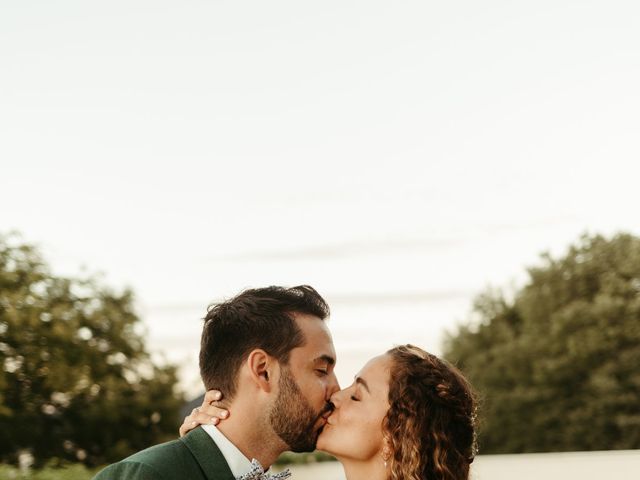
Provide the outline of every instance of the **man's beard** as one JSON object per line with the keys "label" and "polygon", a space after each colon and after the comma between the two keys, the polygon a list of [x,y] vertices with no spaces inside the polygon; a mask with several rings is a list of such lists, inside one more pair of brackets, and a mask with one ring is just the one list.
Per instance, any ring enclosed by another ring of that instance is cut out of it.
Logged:
{"label": "man's beard", "polygon": [[315,450],[316,442],[320,432],[315,430],[316,423],[326,409],[319,412],[315,412],[302,393],[288,369],[283,367],[279,383],[279,394],[269,416],[271,426],[275,432],[288,446],[292,452],[307,452]]}

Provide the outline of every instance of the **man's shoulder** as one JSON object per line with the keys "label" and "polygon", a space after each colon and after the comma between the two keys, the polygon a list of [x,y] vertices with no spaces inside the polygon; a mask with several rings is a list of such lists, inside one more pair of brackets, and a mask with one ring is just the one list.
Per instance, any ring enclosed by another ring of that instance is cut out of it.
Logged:
{"label": "man's shoulder", "polygon": [[125,479],[148,480],[165,480],[166,478],[156,467],[136,461],[130,461],[126,459],[109,466],[100,471],[92,480],[108,480]]}
{"label": "man's shoulder", "polygon": [[122,462],[131,462],[148,463],[153,464],[158,463],[163,464],[170,460],[177,455],[182,456],[188,453],[188,450],[185,444],[179,439],[175,439],[164,443],[152,446],[144,450],[138,452],[122,460]]}
{"label": "man's shoulder", "polygon": [[103,469],[94,479],[99,480],[105,480],[125,478],[144,480],[162,480],[176,477],[172,476],[177,472],[181,475],[186,474],[194,467],[199,471],[198,467],[185,444],[179,440],[174,440],[147,448]]}
{"label": "man's shoulder", "polygon": [[145,480],[174,480],[178,479],[201,480],[234,480],[234,477],[224,457],[211,437],[201,428],[196,428],[182,438],[154,446],[134,454],[115,464],[109,466],[96,475],[93,480],[114,480],[118,479]]}

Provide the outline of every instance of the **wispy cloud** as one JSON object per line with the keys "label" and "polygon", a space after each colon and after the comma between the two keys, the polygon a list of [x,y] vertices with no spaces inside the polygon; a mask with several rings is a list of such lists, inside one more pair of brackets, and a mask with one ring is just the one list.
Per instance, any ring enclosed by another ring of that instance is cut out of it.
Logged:
{"label": "wispy cloud", "polygon": [[425,251],[437,249],[448,248],[464,242],[465,238],[450,238],[428,239],[416,239],[360,240],[332,244],[283,249],[259,250],[213,257],[209,260],[218,261],[285,261],[330,259],[386,253],[414,251]]}
{"label": "wispy cloud", "polygon": [[268,262],[275,261],[328,260],[395,253],[422,252],[429,252],[456,247],[470,242],[511,232],[517,232],[544,229],[578,222],[580,218],[574,215],[561,216],[546,218],[531,222],[511,224],[494,224],[468,225],[462,230],[445,235],[440,233],[429,237],[423,233],[419,236],[412,237],[406,234],[402,235],[398,233],[384,237],[355,239],[348,241],[317,245],[309,245],[297,247],[278,248],[229,253],[207,258],[206,262]]}
{"label": "wispy cloud", "polygon": [[440,291],[424,291],[402,292],[393,292],[389,293],[371,292],[347,294],[329,295],[325,296],[330,305],[339,304],[350,305],[365,304],[369,305],[374,304],[402,304],[433,303],[443,301],[466,299],[473,295],[474,292],[463,290],[444,290]]}
{"label": "wispy cloud", "polygon": [[[433,303],[442,301],[459,300],[463,300],[467,299],[475,293],[467,290],[445,290],[437,291],[432,291],[379,292],[365,292],[351,293],[329,294],[323,295],[330,305],[339,305],[406,304]],[[156,304],[143,306],[144,313],[151,315],[155,314],[185,312],[198,312],[204,315],[207,305],[192,303],[177,303],[175,304]],[[219,298],[211,302],[223,301],[225,298]]]}

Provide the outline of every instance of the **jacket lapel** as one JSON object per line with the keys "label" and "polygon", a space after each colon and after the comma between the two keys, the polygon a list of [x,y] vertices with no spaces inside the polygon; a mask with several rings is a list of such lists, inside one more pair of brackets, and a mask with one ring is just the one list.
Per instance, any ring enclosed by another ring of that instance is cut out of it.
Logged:
{"label": "jacket lapel", "polygon": [[207,480],[236,480],[221,452],[211,437],[201,428],[196,428],[180,439],[188,448],[206,475]]}

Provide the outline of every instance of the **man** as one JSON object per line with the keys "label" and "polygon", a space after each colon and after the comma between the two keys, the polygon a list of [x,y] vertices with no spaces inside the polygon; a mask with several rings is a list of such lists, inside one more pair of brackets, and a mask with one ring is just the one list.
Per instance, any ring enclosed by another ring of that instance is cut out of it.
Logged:
{"label": "man", "polygon": [[324,321],[329,315],[328,305],[314,289],[307,285],[292,288],[274,287],[246,290],[230,300],[210,307],[206,316],[201,339],[200,362],[201,377],[207,390],[215,388],[223,392],[226,404],[235,413],[218,426],[208,425],[195,429],[180,439],[146,449],[104,469],[96,476],[94,480],[129,479],[151,480],[181,479],[234,480],[238,478],[252,478],[252,472],[271,465],[283,451],[290,450],[298,452],[311,451],[331,409],[329,399],[339,388],[334,369],[336,356],[330,333]]}

